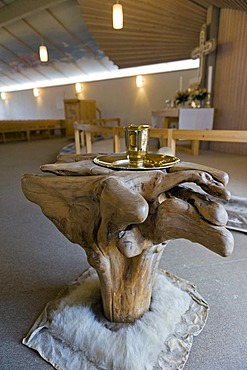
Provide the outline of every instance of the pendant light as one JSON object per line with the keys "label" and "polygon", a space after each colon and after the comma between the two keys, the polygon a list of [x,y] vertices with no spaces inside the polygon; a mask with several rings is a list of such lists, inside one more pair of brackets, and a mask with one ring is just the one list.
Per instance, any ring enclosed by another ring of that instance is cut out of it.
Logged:
{"label": "pendant light", "polygon": [[43,62],[48,62],[48,51],[46,46],[42,45],[39,47],[39,51],[40,61]]}
{"label": "pendant light", "polygon": [[118,3],[118,0],[117,3],[113,5],[112,10],[112,14],[113,28],[116,29],[122,29],[123,27],[123,9],[122,5]]}

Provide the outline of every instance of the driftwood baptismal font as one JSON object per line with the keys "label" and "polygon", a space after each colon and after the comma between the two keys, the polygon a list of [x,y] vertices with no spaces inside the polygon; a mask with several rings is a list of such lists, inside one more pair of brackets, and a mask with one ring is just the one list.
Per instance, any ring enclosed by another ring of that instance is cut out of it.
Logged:
{"label": "driftwood baptismal font", "polygon": [[[89,264],[95,269],[99,277],[104,314],[108,320],[115,322],[133,322],[149,310],[154,276],[164,249],[170,239],[184,238],[202,245],[223,257],[232,254],[234,243],[232,235],[226,228],[227,216],[224,207],[217,202],[216,198],[227,200],[231,197],[226,188],[228,177],[226,173],[219,170],[191,163],[178,163],[167,169],[141,170],[117,170],[100,166],[92,162],[96,155],[80,155],[68,156],[60,156],[57,163],[40,166],[42,171],[52,173],[54,175],[24,175],[22,182],[23,192],[28,199],[41,207],[42,211],[71,242],[79,244],[86,252]],[[199,186],[190,187],[190,182]]]}

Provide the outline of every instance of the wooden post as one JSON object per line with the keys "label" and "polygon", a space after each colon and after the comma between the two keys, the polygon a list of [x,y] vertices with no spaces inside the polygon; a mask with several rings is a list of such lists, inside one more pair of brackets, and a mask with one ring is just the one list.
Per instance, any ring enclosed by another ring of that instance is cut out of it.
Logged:
{"label": "wooden post", "polygon": [[119,153],[121,148],[120,147],[120,136],[119,132],[118,132],[114,130],[113,133],[113,152],[115,153]]}
{"label": "wooden post", "polygon": [[85,135],[84,131],[80,131],[80,143],[81,147],[84,147],[85,145]]}
{"label": "wooden post", "polygon": [[196,156],[199,154],[199,146],[200,142],[197,140],[192,140],[191,145],[191,150],[193,155]]}
{"label": "wooden post", "polygon": [[85,133],[86,139],[86,153],[92,153],[92,136],[91,132],[86,131]]}
{"label": "wooden post", "polygon": [[167,143],[168,147],[170,147],[174,156],[176,153],[176,140],[173,139],[173,129],[168,129],[168,134]]}
{"label": "wooden post", "polygon": [[80,134],[78,129],[76,128],[74,128],[74,132],[75,144],[75,148],[76,154],[80,154]]}

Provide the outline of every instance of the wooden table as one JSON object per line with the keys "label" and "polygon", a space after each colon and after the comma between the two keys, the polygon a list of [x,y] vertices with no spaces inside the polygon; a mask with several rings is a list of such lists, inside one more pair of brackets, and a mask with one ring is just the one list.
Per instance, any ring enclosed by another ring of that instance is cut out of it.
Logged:
{"label": "wooden table", "polygon": [[[153,110],[152,113],[152,127],[163,128],[172,128],[184,130],[212,130],[213,126],[214,114],[214,108],[169,108],[171,109]],[[194,155],[198,155],[199,149],[199,140],[191,140],[191,148],[189,149],[183,146],[178,147],[183,151]],[[161,141],[161,145],[164,146],[166,145],[166,141]]]}

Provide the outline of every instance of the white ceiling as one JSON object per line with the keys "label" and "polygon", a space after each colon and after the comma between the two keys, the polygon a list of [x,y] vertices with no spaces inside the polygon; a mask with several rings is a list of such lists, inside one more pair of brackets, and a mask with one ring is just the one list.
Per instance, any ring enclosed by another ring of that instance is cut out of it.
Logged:
{"label": "white ceiling", "polygon": [[[0,0],[0,91],[7,91],[27,88],[36,85],[41,87],[51,85],[71,83],[74,79],[81,80],[86,79],[93,74],[104,73],[118,69],[186,59],[190,58],[191,50],[198,45],[200,27],[206,20],[208,6],[212,4],[219,7],[228,7],[239,10],[247,11],[247,0],[239,0],[121,0],[124,10],[124,29],[117,31],[112,29],[111,10],[115,0]],[[49,53],[49,63],[40,63],[38,55],[38,48],[42,43],[47,46]]]}
{"label": "white ceiling", "polygon": [[[76,0],[58,0],[54,1],[24,0],[4,0],[7,5],[3,5],[3,0],[1,0],[0,5],[0,90],[13,86],[22,85],[28,86],[35,83],[41,86],[52,81],[59,81],[62,79],[69,79],[79,76],[108,71],[116,69],[114,66],[100,49],[87,29],[82,17]],[[39,61],[38,48],[42,43],[47,46],[49,54],[49,63],[43,63]]]}

